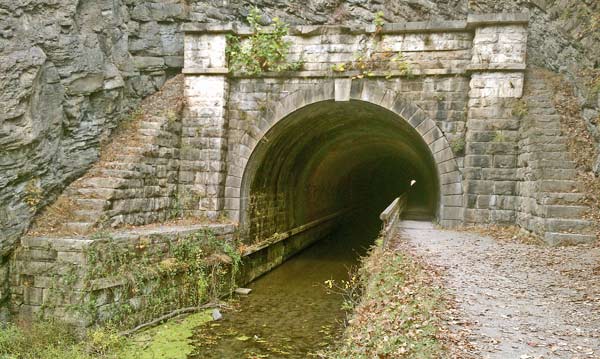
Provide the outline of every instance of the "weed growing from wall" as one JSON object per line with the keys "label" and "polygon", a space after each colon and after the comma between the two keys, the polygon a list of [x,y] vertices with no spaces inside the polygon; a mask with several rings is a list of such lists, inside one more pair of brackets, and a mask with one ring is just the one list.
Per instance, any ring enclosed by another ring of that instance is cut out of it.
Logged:
{"label": "weed growing from wall", "polygon": [[384,23],[383,16],[383,12],[378,12],[373,21],[376,30],[365,44],[362,49],[356,52],[352,61],[332,65],[331,70],[338,73],[354,70],[360,72],[352,78],[361,78],[374,76],[376,71],[383,71],[388,79],[395,75],[412,77],[412,70],[410,65],[401,51],[395,52],[383,45],[381,33]]}
{"label": "weed growing from wall", "polygon": [[492,142],[506,142],[507,140],[505,135],[500,131],[496,131],[493,138],[492,137]]}
{"label": "weed growing from wall", "polygon": [[465,141],[464,137],[456,137],[451,140],[450,141],[450,145],[451,149],[455,156],[463,156],[465,153]]}
{"label": "weed growing from wall", "polygon": [[516,101],[514,105],[512,110],[512,114],[520,119],[527,115],[528,113],[528,106],[526,102],[527,101],[521,100]]}
{"label": "weed growing from wall", "polygon": [[374,18],[373,23],[380,32],[382,28],[385,23],[385,20],[383,19],[384,15],[385,14],[381,11],[380,11],[376,13]]}
{"label": "weed growing from wall", "polygon": [[24,202],[28,205],[31,212],[35,212],[38,208],[39,205],[43,199],[43,192],[38,179],[31,179],[27,184],[25,188],[24,197]]}
{"label": "weed growing from wall", "polygon": [[291,45],[290,41],[285,40],[285,36],[288,35],[289,26],[278,18],[274,18],[271,26],[264,27],[259,24],[259,20],[261,16],[260,12],[256,7],[250,11],[247,19],[252,29],[252,34],[247,41],[243,41],[239,36],[228,35],[226,53],[230,71],[235,72],[239,72],[249,75],[257,75],[266,71],[292,71],[299,70],[302,65],[302,61],[294,62],[290,62],[287,60],[289,49]]}

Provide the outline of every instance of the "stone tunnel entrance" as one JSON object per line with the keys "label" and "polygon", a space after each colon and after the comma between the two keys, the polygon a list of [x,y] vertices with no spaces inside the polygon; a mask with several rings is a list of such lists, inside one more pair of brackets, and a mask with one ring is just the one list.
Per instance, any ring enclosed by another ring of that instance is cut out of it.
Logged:
{"label": "stone tunnel entrance", "polygon": [[[115,275],[113,259],[93,263],[87,256],[99,247],[114,250],[116,254],[131,253],[134,265],[161,264],[175,255],[161,250],[184,238],[229,243],[240,237],[239,248],[245,262],[244,284],[271,269],[341,226],[336,242],[348,248],[352,234],[371,239],[381,227],[374,225],[375,233],[344,225],[355,218],[353,225],[368,225],[396,197],[408,191],[408,217],[434,219],[444,228],[467,223],[516,224],[543,236],[548,243],[569,243],[595,240],[590,221],[578,218],[585,208],[571,202],[578,182],[561,178],[572,169],[565,152],[547,152],[537,136],[562,137],[558,119],[547,122],[514,111],[522,102],[527,42],[527,14],[470,14],[466,20],[386,24],[380,30],[373,26],[296,26],[290,29],[289,61],[302,61],[302,70],[286,72],[265,72],[253,77],[228,67],[227,54],[228,35],[248,37],[248,29],[238,24],[185,24],[184,87],[185,108],[179,119],[179,102],[143,117],[132,131],[140,148],[119,145],[123,154],[101,162],[67,190],[63,199],[79,210],[68,224],[78,230],[107,226],[154,224],[172,217],[230,220],[218,223],[136,229],[102,238],[24,237],[10,265],[11,307],[22,319],[46,312],[63,317],[69,307],[102,303],[89,319],[72,318],[83,326],[109,318],[114,308],[135,303],[140,314],[157,314],[156,308],[129,288],[137,284]],[[395,54],[410,71],[383,67],[363,75],[356,70],[338,71],[340,64],[355,62],[356,50],[384,56]],[[90,272],[101,273],[93,285],[73,286],[73,277],[87,278]],[[173,285],[170,279],[143,291],[148,298]],[[60,298],[51,298],[58,282],[68,288]],[[126,259],[121,273],[132,273]],[[319,255],[335,254],[325,248]],[[63,298],[80,298],[67,304]],[[116,300],[115,291],[126,293]],[[166,272],[149,267],[152,273]],[[307,265],[314,268],[313,257]]]}
{"label": "stone tunnel entrance", "polygon": [[408,193],[408,205],[407,216],[420,219],[434,219],[438,211],[440,191],[437,171],[431,151],[421,136],[410,124],[397,114],[380,106],[364,101],[355,100],[344,102],[329,100],[314,103],[301,108],[278,122],[266,133],[255,148],[247,163],[242,182],[240,223],[246,230],[250,240],[257,241],[324,218],[334,222],[353,210],[370,211],[376,216],[395,198],[404,192]]}

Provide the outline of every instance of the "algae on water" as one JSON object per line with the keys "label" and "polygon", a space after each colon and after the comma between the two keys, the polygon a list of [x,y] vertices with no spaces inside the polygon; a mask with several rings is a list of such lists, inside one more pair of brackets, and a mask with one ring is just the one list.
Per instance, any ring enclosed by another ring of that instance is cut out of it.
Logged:
{"label": "algae on water", "polygon": [[165,358],[174,359],[186,359],[188,355],[192,353],[193,349],[191,338],[193,334],[193,329],[212,320],[211,310],[207,310],[190,315],[181,320],[172,320],[161,325],[134,335],[130,340],[130,344],[123,354],[126,358],[145,359]]}

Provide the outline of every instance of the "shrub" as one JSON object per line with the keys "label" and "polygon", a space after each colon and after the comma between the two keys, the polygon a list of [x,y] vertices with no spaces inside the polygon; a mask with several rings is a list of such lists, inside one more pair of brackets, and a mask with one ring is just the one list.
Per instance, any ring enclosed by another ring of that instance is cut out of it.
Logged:
{"label": "shrub", "polygon": [[247,19],[252,29],[252,34],[248,40],[243,42],[239,36],[229,35],[227,38],[228,44],[226,50],[230,71],[238,71],[245,74],[252,75],[257,75],[266,71],[278,71],[299,70],[302,64],[301,61],[291,63],[287,61],[287,57],[291,43],[283,38],[288,34],[289,26],[278,18],[274,18],[271,26],[265,27],[261,26],[258,22],[260,18],[260,11],[255,8],[250,11]]}
{"label": "shrub", "polygon": [[28,182],[25,188],[24,198],[25,202],[29,207],[31,212],[35,212],[38,208],[39,205],[43,199],[43,192],[38,179],[33,179]]}

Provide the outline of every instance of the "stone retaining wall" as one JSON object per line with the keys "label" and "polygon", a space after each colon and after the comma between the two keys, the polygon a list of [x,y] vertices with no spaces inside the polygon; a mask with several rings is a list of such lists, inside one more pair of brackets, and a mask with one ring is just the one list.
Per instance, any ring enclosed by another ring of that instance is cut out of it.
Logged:
{"label": "stone retaining wall", "polygon": [[[222,258],[224,253],[197,252],[195,246],[206,247],[218,243],[230,245],[232,250],[238,252],[236,226],[227,224],[211,225],[169,226],[137,229],[111,233],[99,233],[91,237],[66,238],[24,237],[11,262],[10,280],[11,288],[11,310],[14,319],[29,321],[41,318],[63,320],[81,328],[96,324],[111,322],[122,327],[130,327],[150,320],[175,309],[200,305],[210,300],[206,281],[216,279],[220,295],[230,292],[231,261]],[[335,230],[338,217],[345,213],[337,214],[299,227],[244,250],[234,284],[243,285],[272,269],[311,244]],[[198,261],[206,263],[205,272],[194,272],[189,268],[196,268]],[[210,269],[216,259],[222,266],[216,271]]]}
{"label": "stone retaining wall", "polygon": [[[203,277],[190,278],[191,282],[184,278],[185,271],[198,260],[205,260],[209,253],[203,253],[204,258],[191,258],[187,261],[178,259],[177,246],[181,243],[203,246],[210,238],[232,244],[235,249],[235,225],[194,225],[194,226],[166,227],[133,230],[124,232],[98,234],[93,237],[56,238],[38,237],[25,237],[14,255],[10,272],[11,294],[11,311],[16,319],[29,321],[38,318],[59,318],[81,327],[112,320],[119,324],[131,325],[152,318],[181,307],[198,305],[209,298],[204,297],[206,289],[196,285]],[[124,268],[133,269],[123,273]]]}

